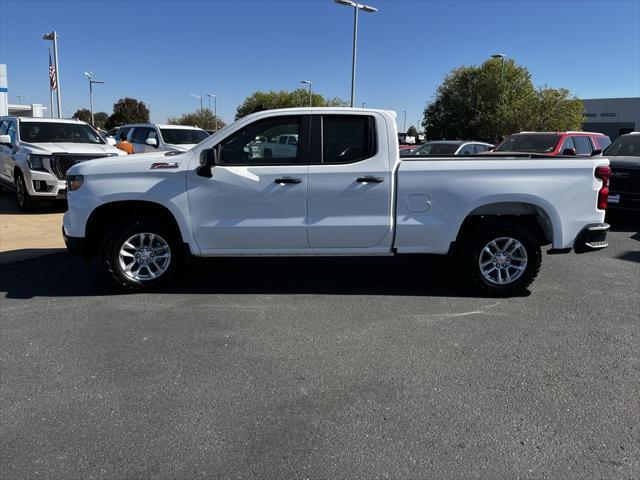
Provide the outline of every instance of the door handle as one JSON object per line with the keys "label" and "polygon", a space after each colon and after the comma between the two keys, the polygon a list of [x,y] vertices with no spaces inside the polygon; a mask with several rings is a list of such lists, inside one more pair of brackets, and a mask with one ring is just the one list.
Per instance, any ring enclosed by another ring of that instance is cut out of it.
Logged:
{"label": "door handle", "polygon": [[367,176],[364,177],[358,177],[356,181],[359,183],[381,183],[385,180],[383,177]]}
{"label": "door handle", "polygon": [[302,179],[300,178],[282,177],[284,178],[275,178],[274,183],[282,185],[287,184],[298,184],[302,183]]}

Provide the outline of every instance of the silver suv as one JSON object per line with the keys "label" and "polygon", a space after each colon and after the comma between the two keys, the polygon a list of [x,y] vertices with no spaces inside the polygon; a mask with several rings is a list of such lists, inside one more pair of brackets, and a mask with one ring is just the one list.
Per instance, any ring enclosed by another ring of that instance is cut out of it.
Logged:
{"label": "silver suv", "polygon": [[133,145],[134,153],[139,153],[163,151],[184,151],[188,150],[209,136],[206,131],[197,127],[177,125],[155,124],[144,123],[142,124],[128,124],[121,126],[116,135],[116,140],[118,143],[122,141],[123,136]]}
{"label": "silver suv", "polygon": [[75,119],[56,119],[6,116],[0,118],[0,184],[15,190],[19,208],[30,211],[40,200],[66,199],[66,172],[73,164],[92,159],[125,154],[104,140],[100,136],[93,128],[86,123]]}

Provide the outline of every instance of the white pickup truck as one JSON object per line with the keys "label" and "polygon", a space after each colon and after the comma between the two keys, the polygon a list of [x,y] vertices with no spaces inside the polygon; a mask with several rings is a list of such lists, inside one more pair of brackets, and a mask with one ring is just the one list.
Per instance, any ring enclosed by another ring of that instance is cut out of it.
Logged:
{"label": "white pickup truck", "polygon": [[[529,287],[541,264],[541,246],[550,245],[549,253],[582,252],[604,248],[609,225],[604,223],[610,162],[601,156],[552,158],[529,155],[449,157],[399,157],[395,113],[381,110],[334,108],[298,108],[259,112],[243,118],[212,135],[187,152],[134,155],[82,163],[71,168],[67,176],[69,209],[64,215],[63,232],[69,251],[85,256],[101,255],[106,269],[119,285],[133,289],[147,289],[169,279],[189,256],[302,256],[425,254],[451,255],[461,275],[489,295],[509,295]],[[260,137],[271,138],[277,135],[297,135],[296,155],[260,157],[246,147]]]}

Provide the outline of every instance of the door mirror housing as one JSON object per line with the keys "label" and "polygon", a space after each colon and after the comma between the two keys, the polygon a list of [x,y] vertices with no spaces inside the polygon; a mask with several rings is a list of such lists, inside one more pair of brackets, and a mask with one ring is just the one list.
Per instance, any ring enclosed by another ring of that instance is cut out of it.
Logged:
{"label": "door mirror housing", "polygon": [[0,144],[8,145],[10,146],[12,145],[11,138],[9,135],[0,135]]}
{"label": "door mirror housing", "polygon": [[196,172],[200,176],[208,178],[212,178],[212,168],[218,164],[218,152],[217,148],[212,148],[201,151],[200,156],[199,165]]}
{"label": "door mirror housing", "polygon": [[106,143],[109,145],[114,146],[116,145],[116,141],[114,137],[110,136],[109,136],[107,137],[106,138]]}
{"label": "door mirror housing", "polygon": [[569,156],[574,156],[576,155],[576,151],[575,148],[565,148],[562,153],[562,155]]}
{"label": "door mirror housing", "polygon": [[158,142],[156,138],[147,138],[145,141],[146,144],[157,148],[158,144]]}
{"label": "door mirror housing", "polygon": [[600,149],[594,149],[591,153],[590,157],[591,156],[597,156],[602,155],[602,150]]}

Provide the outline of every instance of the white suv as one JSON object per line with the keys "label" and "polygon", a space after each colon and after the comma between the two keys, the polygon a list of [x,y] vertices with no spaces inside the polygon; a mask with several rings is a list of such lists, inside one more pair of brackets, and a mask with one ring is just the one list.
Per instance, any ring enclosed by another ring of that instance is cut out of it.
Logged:
{"label": "white suv", "polygon": [[203,140],[208,138],[209,134],[204,130],[197,127],[177,125],[153,124],[145,123],[143,124],[128,124],[121,126],[117,134],[116,139],[118,143],[122,140],[122,136],[126,135],[127,141],[133,145],[134,149],[134,153],[139,153],[163,151],[175,151],[182,152],[190,149]]}
{"label": "white suv", "polygon": [[41,200],[66,199],[66,173],[69,168],[79,162],[108,156],[125,155],[121,151],[104,141],[96,131],[86,123],[75,119],[61,119],[18,117],[0,117],[0,184],[15,190],[19,207],[23,210],[30,210]]}

